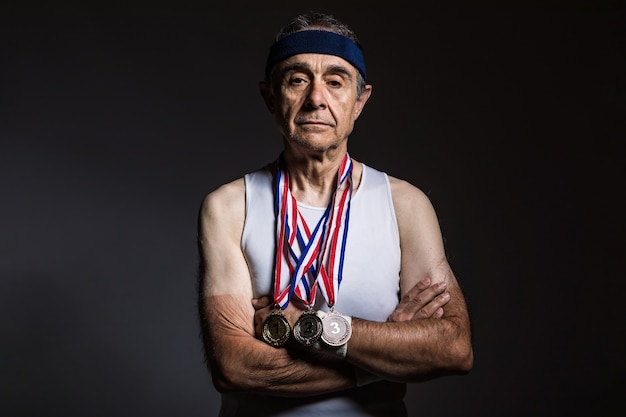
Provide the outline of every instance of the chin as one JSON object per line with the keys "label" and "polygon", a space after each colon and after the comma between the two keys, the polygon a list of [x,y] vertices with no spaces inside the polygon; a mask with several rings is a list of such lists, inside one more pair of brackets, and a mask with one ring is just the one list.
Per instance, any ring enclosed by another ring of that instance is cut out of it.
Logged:
{"label": "chin", "polygon": [[334,149],[338,148],[342,142],[338,142],[334,140],[326,140],[318,138],[313,138],[308,135],[303,136],[297,135],[291,136],[291,140],[296,146],[310,151],[323,152]]}

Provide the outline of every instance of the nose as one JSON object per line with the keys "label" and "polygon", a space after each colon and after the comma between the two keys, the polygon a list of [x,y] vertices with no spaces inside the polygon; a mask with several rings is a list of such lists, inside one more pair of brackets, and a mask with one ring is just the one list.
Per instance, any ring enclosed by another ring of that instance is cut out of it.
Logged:
{"label": "nose", "polygon": [[323,88],[323,84],[320,82],[314,81],[310,83],[310,85],[305,104],[307,108],[311,109],[326,108],[327,103],[326,102],[325,92]]}

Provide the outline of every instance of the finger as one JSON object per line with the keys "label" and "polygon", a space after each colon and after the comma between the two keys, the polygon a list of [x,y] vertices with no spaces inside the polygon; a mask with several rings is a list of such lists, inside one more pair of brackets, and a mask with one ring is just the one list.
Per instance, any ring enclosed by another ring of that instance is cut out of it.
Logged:
{"label": "finger", "polygon": [[255,337],[260,338],[262,334],[264,324],[266,320],[269,315],[269,309],[265,308],[255,311],[254,317]]}
{"label": "finger", "polygon": [[434,298],[424,306],[415,312],[413,319],[422,319],[427,318],[434,317],[438,314],[441,314],[441,316],[435,318],[440,318],[443,314],[443,307],[450,301],[450,295],[447,291],[439,295]]}
{"label": "finger", "polygon": [[417,282],[416,287],[423,291],[431,285],[431,281],[429,277],[427,277]]}
{"label": "finger", "polygon": [[423,308],[436,297],[445,291],[447,285],[444,281],[430,285],[431,279],[426,277],[413,286],[403,297],[399,304],[388,318],[388,321],[402,321],[411,320],[417,318],[423,318],[430,317],[431,313],[436,309],[432,306],[424,311],[419,311]]}
{"label": "finger", "polygon": [[257,310],[264,308],[272,304],[274,302],[273,301],[272,297],[268,296],[263,296],[261,297],[252,299],[252,304],[254,309]]}
{"label": "finger", "polygon": [[437,295],[442,293],[447,288],[447,284],[445,282],[441,282],[430,285],[425,285],[425,282],[430,282],[429,278],[419,282],[406,293],[403,298],[410,299],[416,301],[420,299],[425,303],[429,301]]}
{"label": "finger", "polygon": [[256,313],[254,316],[254,322],[255,336],[258,337],[261,333],[262,329],[260,319]]}
{"label": "finger", "polygon": [[[419,285],[420,283],[407,292],[396,309],[398,313],[405,315],[412,316],[427,305],[439,295],[444,292],[447,286],[443,281],[429,286],[421,291]],[[428,312],[434,311],[432,309]]]}
{"label": "finger", "polygon": [[415,296],[429,288],[431,285],[431,279],[427,277],[417,282],[417,284],[412,287],[404,296],[404,297],[408,297],[410,298]]}

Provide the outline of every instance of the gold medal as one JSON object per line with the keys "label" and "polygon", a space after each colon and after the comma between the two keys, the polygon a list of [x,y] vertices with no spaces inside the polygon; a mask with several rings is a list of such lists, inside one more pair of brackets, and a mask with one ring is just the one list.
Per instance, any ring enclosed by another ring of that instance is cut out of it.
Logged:
{"label": "gold medal", "polygon": [[346,317],[331,310],[322,318],[323,331],[322,332],[321,338],[328,346],[338,347],[344,345],[348,341],[351,336],[352,331],[351,328],[351,324]]}
{"label": "gold medal", "polygon": [[296,322],[293,331],[294,337],[297,341],[306,346],[310,346],[319,340],[323,330],[322,320],[317,316],[316,312],[311,309],[302,313]]}
{"label": "gold medal", "polygon": [[270,314],[265,321],[263,325],[262,337],[265,342],[274,347],[279,347],[285,344],[289,338],[291,331],[291,327],[287,319],[280,308],[275,308]]}

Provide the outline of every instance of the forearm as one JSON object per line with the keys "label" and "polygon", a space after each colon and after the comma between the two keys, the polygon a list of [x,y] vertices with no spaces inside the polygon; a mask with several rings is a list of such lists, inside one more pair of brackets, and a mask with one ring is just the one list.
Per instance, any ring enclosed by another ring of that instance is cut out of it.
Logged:
{"label": "forearm", "polygon": [[354,387],[353,366],[349,363],[330,358],[313,362],[301,357],[296,358],[284,348],[277,349],[255,340],[253,344],[248,341],[231,345],[227,357],[222,356],[222,360],[213,362],[212,371],[216,387],[222,392],[235,391],[277,396],[292,397],[317,395],[348,388]]}
{"label": "forearm", "polygon": [[332,357],[323,357],[298,350],[272,347],[254,337],[253,327],[243,328],[234,323],[243,322],[232,315],[240,314],[234,306],[241,306],[243,300],[229,296],[211,297],[208,309],[204,309],[203,332],[208,361],[215,386],[220,392],[248,392],[267,395],[291,397],[316,395],[348,388],[355,386],[353,365]]}
{"label": "forearm", "polygon": [[348,343],[347,358],[349,362],[385,379],[396,381],[415,382],[444,375],[466,373],[471,369],[473,361],[468,319],[460,294],[453,290],[452,301],[445,307],[446,313],[442,318],[431,318],[401,322],[374,322],[353,318],[353,335]]}

